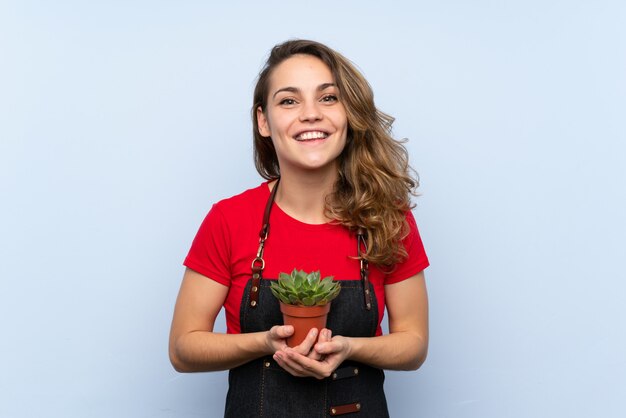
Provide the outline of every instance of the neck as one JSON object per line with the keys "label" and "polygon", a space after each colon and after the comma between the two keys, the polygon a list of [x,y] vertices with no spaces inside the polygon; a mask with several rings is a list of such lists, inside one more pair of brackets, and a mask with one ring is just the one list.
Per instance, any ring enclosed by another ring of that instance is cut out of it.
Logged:
{"label": "neck", "polygon": [[335,172],[321,173],[314,175],[300,176],[288,175],[288,173],[282,173],[279,187],[276,197],[276,202],[282,210],[292,217],[302,222],[312,224],[320,224],[329,222],[331,220],[325,216],[325,202],[326,196],[332,192],[337,176],[336,170]]}

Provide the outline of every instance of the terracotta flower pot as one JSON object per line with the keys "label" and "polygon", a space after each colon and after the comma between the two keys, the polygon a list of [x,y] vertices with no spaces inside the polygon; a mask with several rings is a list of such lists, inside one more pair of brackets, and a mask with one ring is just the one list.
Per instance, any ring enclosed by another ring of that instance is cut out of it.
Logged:
{"label": "terracotta flower pot", "polygon": [[293,347],[299,345],[306,337],[311,328],[316,328],[320,330],[326,326],[327,316],[330,309],[330,303],[320,306],[300,306],[285,304],[280,301],[280,308],[283,315],[284,325],[292,325],[294,328],[294,334],[286,340],[289,347]]}

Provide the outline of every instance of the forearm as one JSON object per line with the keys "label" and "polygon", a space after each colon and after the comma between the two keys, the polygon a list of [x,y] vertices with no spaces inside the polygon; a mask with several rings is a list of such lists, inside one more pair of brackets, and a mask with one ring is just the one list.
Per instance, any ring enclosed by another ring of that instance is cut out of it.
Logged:
{"label": "forearm", "polygon": [[389,321],[389,334],[370,338],[350,338],[349,358],[380,368],[396,370],[414,370],[420,367],[426,359],[428,348],[428,300],[423,271],[408,279],[385,287],[385,298]]}
{"label": "forearm", "polygon": [[233,368],[260,357],[273,353],[267,343],[265,332],[238,334],[227,334],[204,331],[194,331],[182,335],[171,341],[169,350],[171,363],[178,372],[220,371]]}
{"label": "forearm", "polygon": [[428,349],[428,343],[426,338],[422,337],[419,333],[407,331],[405,332],[397,332],[381,336],[366,338],[349,338],[350,344],[350,352],[348,356],[349,359],[367,364],[374,367],[393,370],[416,370],[422,365],[426,358]]}

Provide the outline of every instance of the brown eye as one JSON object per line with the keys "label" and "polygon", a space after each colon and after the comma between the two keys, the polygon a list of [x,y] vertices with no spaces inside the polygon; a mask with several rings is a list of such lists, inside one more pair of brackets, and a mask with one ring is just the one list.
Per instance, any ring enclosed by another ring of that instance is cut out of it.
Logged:
{"label": "brown eye", "polygon": [[279,102],[280,105],[294,105],[296,103],[294,99],[286,98]]}

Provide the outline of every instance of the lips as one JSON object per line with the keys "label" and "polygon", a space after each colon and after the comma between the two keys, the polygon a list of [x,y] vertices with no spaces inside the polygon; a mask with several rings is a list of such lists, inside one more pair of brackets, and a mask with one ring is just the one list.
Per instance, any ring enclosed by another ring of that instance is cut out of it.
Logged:
{"label": "lips", "polygon": [[306,131],[298,134],[293,138],[297,140],[298,141],[309,141],[323,139],[327,138],[330,135],[326,132],[322,131]]}

